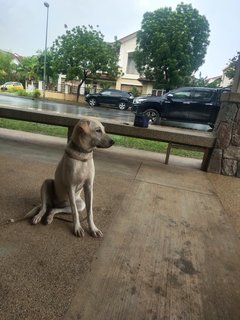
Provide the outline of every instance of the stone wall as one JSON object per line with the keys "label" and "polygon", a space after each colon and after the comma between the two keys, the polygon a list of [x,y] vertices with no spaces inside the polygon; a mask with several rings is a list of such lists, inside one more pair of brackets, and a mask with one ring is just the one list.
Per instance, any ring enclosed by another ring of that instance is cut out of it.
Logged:
{"label": "stone wall", "polygon": [[240,93],[226,93],[222,95],[221,106],[215,126],[214,132],[216,135],[216,144],[212,153],[208,166],[207,171],[210,172],[217,173],[229,176],[233,176],[240,177]]}
{"label": "stone wall", "polygon": [[[68,94],[59,92],[51,91],[46,90],[45,93],[45,97],[46,99],[50,99],[61,100],[75,102],[76,104],[76,95],[72,94]],[[79,96],[79,100],[78,102],[82,105],[88,105],[85,100],[85,97],[81,95]]]}
{"label": "stone wall", "polygon": [[240,177],[240,93],[226,93],[222,95],[221,106],[215,126],[214,131],[216,135],[216,144],[213,150],[208,166],[207,171],[210,172],[217,173],[229,176],[233,176]]}

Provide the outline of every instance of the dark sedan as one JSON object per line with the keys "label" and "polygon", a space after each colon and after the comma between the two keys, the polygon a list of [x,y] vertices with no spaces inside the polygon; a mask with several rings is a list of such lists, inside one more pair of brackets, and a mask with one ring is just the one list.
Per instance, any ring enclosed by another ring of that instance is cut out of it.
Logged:
{"label": "dark sedan", "polygon": [[90,106],[93,107],[97,105],[104,104],[112,105],[117,107],[121,110],[125,110],[132,106],[132,103],[134,98],[132,94],[125,91],[118,90],[114,89],[109,89],[93,94],[87,94],[85,97],[85,101],[87,101]]}
{"label": "dark sedan", "polygon": [[133,102],[132,110],[134,113],[147,115],[153,124],[157,124],[161,120],[165,120],[183,122],[188,122],[208,125],[213,127],[217,117],[220,107],[220,97],[222,92],[230,91],[229,89],[200,87],[184,87],[169,92],[162,96],[144,96],[135,98]]}

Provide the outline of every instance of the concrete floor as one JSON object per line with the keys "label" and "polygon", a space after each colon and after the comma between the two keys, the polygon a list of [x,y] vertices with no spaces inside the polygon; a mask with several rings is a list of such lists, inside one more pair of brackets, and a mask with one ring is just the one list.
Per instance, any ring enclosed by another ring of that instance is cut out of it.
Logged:
{"label": "concrete floor", "polygon": [[104,239],[94,239],[87,234],[82,240],[72,236],[70,216],[61,216],[65,221],[56,218],[51,226],[41,225],[33,226],[27,221],[10,224],[4,224],[8,219],[21,217],[35,205],[39,203],[39,190],[43,179],[53,176],[55,167],[64,149],[65,140],[0,129],[0,175],[1,187],[0,198],[1,204],[0,233],[0,319],[8,320],[17,319],[52,319],[124,319],[184,319],[234,320],[240,319],[240,253],[240,220],[239,216],[240,198],[238,194],[240,179],[209,174],[200,171],[200,161],[171,157],[169,166],[164,165],[164,155],[113,147],[108,150],[95,150],[96,177],[94,191],[94,211],[96,224],[104,233]]}

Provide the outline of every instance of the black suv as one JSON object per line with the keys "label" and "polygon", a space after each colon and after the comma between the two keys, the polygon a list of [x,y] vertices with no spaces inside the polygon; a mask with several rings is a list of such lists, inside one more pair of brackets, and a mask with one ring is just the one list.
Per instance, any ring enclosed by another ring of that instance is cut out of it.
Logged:
{"label": "black suv", "polygon": [[226,88],[221,88],[193,87],[184,87],[169,92],[162,96],[143,96],[135,98],[133,102],[132,110],[134,113],[147,115],[153,124],[157,124],[162,120],[169,120],[181,122],[188,122],[209,125],[213,127],[217,117],[220,107],[220,97],[222,92],[229,92],[230,89]]}
{"label": "black suv", "polygon": [[132,103],[134,98],[132,94],[124,91],[113,89],[107,89],[95,94],[86,94],[85,99],[91,107],[102,104],[108,104],[117,106],[120,110],[125,110],[132,106]]}

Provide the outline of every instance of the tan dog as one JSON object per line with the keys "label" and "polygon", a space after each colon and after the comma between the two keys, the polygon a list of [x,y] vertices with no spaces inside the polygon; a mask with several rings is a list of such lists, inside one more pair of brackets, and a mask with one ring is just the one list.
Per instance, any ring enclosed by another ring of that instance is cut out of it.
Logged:
{"label": "tan dog", "polygon": [[[75,126],[70,140],[66,147],[64,154],[57,167],[55,173],[55,179],[48,179],[43,182],[41,189],[41,197],[42,203],[29,212],[28,217],[37,212],[31,223],[35,224],[39,223],[44,215],[48,213],[46,222],[49,224],[53,221],[54,215],[58,213],[73,213],[74,234],[79,237],[84,237],[84,231],[80,224],[79,211],[83,211],[86,205],[87,218],[91,234],[95,237],[100,237],[104,234],[94,225],[92,203],[93,205],[93,186],[95,171],[93,156],[93,149],[97,147],[100,148],[109,148],[115,143],[105,132],[103,125],[99,121],[90,119],[81,119]],[[84,189],[85,202],[81,199],[80,192]]]}

